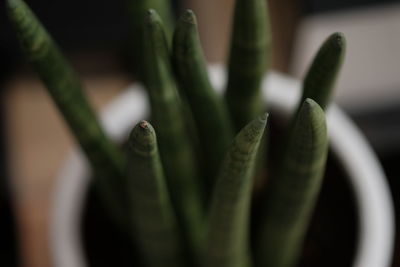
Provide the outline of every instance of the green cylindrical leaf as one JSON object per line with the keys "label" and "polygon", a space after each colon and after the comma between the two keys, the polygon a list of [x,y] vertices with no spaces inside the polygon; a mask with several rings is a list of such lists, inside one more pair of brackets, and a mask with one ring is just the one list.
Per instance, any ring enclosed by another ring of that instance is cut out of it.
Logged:
{"label": "green cylindrical leaf", "polygon": [[224,155],[233,137],[233,131],[227,109],[226,105],[213,88],[210,82],[198,34],[196,18],[192,11],[187,10],[181,17],[177,24],[174,36],[173,51],[173,57],[175,70],[181,89],[186,97],[193,113],[193,115],[199,134],[200,142],[203,148],[207,179],[207,191],[210,193],[215,183],[215,176],[222,161]]}
{"label": "green cylindrical leaf", "polygon": [[271,54],[271,37],[267,7],[267,1],[263,0],[236,0],[235,10],[228,67],[228,82],[226,94],[226,98],[229,110],[234,122],[237,132],[254,118],[258,116],[264,112],[264,105],[261,95],[261,84],[266,71],[269,65]]}
{"label": "green cylindrical leaf", "polygon": [[132,42],[130,51],[132,52],[133,58],[133,65],[135,73],[139,79],[143,79],[142,66],[146,59],[144,56],[143,52],[145,48],[142,41],[144,37],[144,30],[143,26],[146,22],[146,12],[150,9],[156,10],[162,19],[164,23],[164,27],[169,44],[170,39],[171,41],[173,30],[173,19],[171,7],[172,5],[171,1],[167,0],[127,0],[127,12],[130,17],[131,26],[132,34]]}
{"label": "green cylindrical leaf", "polygon": [[335,33],[330,35],[320,48],[313,61],[308,71],[303,83],[303,92],[299,107],[299,108],[306,98],[312,99],[315,101],[325,110],[330,101],[334,86],[345,56],[346,44],[344,35],[341,33]]}
{"label": "green cylindrical leaf", "polygon": [[256,251],[257,266],[292,267],[296,264],[311,214],[319,192],[327,156],[327,133],[324,113],[317,103],[310,99],[306,99],[296,119],[293,133],[290,137],[287,148],[283,157],[283,161],[276,177],[272,177],[267,190],[265,205],[263,209],[265,215],[260,225],[261,231],[257,234],[258,240]]}
{"label": "green cylindrical leaf", "polygon": [[175,215],[173,211],[165,182],[162,168],[158,153],[156,137],[154,130],[150,124],[145,121],[141,121],[132,131],[129,138],[128,187],[130,204],[130,213],[132,234],[145,264],[149,267],[158,267],[162,266],[171,267],[175,267],[184,266],[184,258],[180,236],[177,226]]}
{"label": "green cylindrical leaf", "polygon": [[260,140],[263,134],[266,125],[267,117],[266,115],[254,120],[243,129],[239,133],[235,138],[227,154],[217,181],[213,197],[209,225],[208,241],[206,245],[205,263],[205,267],[246,267],[250,264],[249,245],[249,213],[251,194],[253,182],[252,175]]}
{"label": "green cylindrical leaf", "polygon": [[149,9],[153,9],[159,14],[163,21],[165,26],[165,30],[168,36],[172,36],[173,28],[173,20],[171,7],[172,5],[171,1],[167,0],[127,0],[128,4],[129,11],[131,16],[131,21],[132,21],[137,41],[142,37],[142,27],[146,20],[146,13]]}
{"label": "green cylindrical leaf", "polygon": [[183,230],[187,241],[197,249],[200,245],[203,210],[199,189],[199,179],[197,170],[196,161],[191,143],[186,131],[184,116],[181,103],[173,77],[166,39],[164,34],[161,20],[155,11],[149,10],[145,30],[145,39],[144,37],[146,63],[144,67],[144,81],[149,93],[153,124],[158,134],[160,152],[173,204],[176,211],[180,226]]}
{"label": "green cylindrical leaf", "polygon": [[123,212],[122,208],[124,201],[121,192],[123,187],[121,183],[124,173],[125,163],[125,159],[120,151],[110,141],[106,136],[99,124],[95,113],[90,106],[83,92],[80,82],[75,73],[66,61],[60,52],[50,36],[26,4],[21,0],[7,0],[8,13],[10,20],[13,25],[23,52],[37,72],[77,140],[90,161],[96,178],[96,185],[98,185],[106,204],[110,207],[110,211],[121,219]]}

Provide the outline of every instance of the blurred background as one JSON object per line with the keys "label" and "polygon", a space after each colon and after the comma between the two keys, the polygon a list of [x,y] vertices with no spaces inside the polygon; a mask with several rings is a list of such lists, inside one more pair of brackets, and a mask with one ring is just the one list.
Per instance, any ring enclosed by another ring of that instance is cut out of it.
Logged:
{"label": "blurred background", "polygon": [[[400,168],[398,162],[400,158],[400,34],[400,1],[392,0],[303,0],[269,0],[273,34],[273,68],[301,79],[317,48],[331,32],[342,31],[347,38],[348,49],[344,67],[337,84],[336,100],[350,115],[361,128],[378,154],[386,171],[396,204],[397,214],[400,206]],[[0,169],[0,257],[7,260],[5,266],[50,267],[48,238],[49,212],[55,179],[63,161],[74,143],[66,128],[37,78],[21,57],[14,36],[6,19],[3,4],[0,8],[0,86],[1,90],[0,125],[0,150],[1,154]],[[134,80],[126,54],[129,50],[129,18],[125,13],[124,1],[30,0],[28,3],[64,50],[80,74],[95,107],[99,109]],[[226,57],[232,11],[234,0],[176,0],[173,7],[176,12],[188,7],[192,8],[198,16],[200,32],[207,59],[213,63],[223,63]],[[3,240],[19,240],[14,242],[4,244]],[[400,266],[397,258],[392,266]]]}

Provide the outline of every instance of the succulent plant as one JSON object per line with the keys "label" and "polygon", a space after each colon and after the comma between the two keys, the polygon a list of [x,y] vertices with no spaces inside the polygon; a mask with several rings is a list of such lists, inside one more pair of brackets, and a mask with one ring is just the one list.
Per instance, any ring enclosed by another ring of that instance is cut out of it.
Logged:
{"label": "succulent plant", "polygon": [[140,67],[140,77],[148,92],[151,109],[150,122],[140,121],[131,132],[128,143],[128,153],[124,152],[106,136],[84,94],[78,78],[50,36],[23,0],[7,0],[8,14],[16,32],[23,52],[39,75],[91,164],[95,179],[94,184],[111,219],[130,235],[144,264],[149,267],[170,266],[244,267],[253,266],[290,267],[296,264],[311,214],[321,185],[327,154],[327,133],[324,111],[330,99],[332,89],[344,57],[345,45],[343,34],[335,33],[326,40],[317,54],[304,80],[302,97],[286,131],[281,155],[276,156],[277,172],[269,178],[261,200],[256,238],[252,243],[249,238],[251,217],[250,210],[255,177],[259,173],[260,158],[264,153],[267,140],[264,136],[267,120],[265,104],[261,100],[261,83],[269,65],[271,50],[268,12],[265,0],[236,0],[231,46],[228,67],[227,89],[224,96],[217,94],[210,81],[201,47],[194,13],[188,9],[175,23],[175,31],[166,1],[149,0],[131,1],[130,7],[133,15],[133,30],[137,37],[136,53]]}

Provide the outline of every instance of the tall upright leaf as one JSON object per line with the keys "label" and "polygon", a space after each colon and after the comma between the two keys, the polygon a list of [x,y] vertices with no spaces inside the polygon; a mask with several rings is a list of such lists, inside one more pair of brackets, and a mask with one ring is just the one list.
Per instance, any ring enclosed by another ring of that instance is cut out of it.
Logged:
{"label": "tall upright leaf", "polygon": [[185,127],[184,115],[182,109],[182,105],[173,76],[166,38],[163,30],[163,26],[160,18],[154,10],[149,10],[147,15],[143,43],[145,48],[144,52],[146,60],[144,67],[144,83],[149,92],[151,109],[152,111],[151,118],[158,134],[160,152],[174,208],[177,212],[179,224],[185,233],[186,239],[191,245],[198,249],[200,245],[201,233],[201,227],[203,218],[202,203],[199,190],[199,180],[194,152]]}
{"label": "tall upright leaf", "polygon": [[119,150],[110,141],[106,136],[98,121],[95,113],[89,104],[85,96],[80,82],[75,73],[63,56],[49,34],[26,4],[21,0],[7,0],[8,16],[13,25],[23,52],[47,88],[49,93],[59,109],[73,134],[87,156],[92,166],[94,173],[97,178],[96,182],[108,208],[117,218],[121,219],[124,211],[122,209],[124,203],[123,198],[125,195],[121,193],[123,187],[121,183],[125,166],[125,159]]}
{"label": "tall upright leaf", "polygon": [[175,267],[183,266],[183,256],[182,245],[174,212],[170,200],[158,151],[155,131],[151,125],[145,121],[141,121],[131,132],[129,140],[128,175],[128,188],[130,203],[130,213],[132,233],[143,257],[143,261],[147,266],[152,267],[166,266]]}
{"label": "tall upright leaf", "polygon": [[213,196],[210,217],[208,238],[206,246],[205,262],[204,266],[209,267],[245,267],[250,263],[249,246],[249,215],[250,201],[253,182],[252,175],[260,140],[263,134],[267,120],[267,114],[254,120],[243,129],[239,133],[235,138],[229,150],[221,169],[217,182]]}
{"label": "tall upright leaf", "polygon": [[237,131],[238,131],[254,118],[263,112],[264,106],[261,95],[261,84],[266,71],[270,63],[271,51],[271,37],[267,4],[266,0],[236,0],[229,58],[228,67],[228,81],[226,95],[228,107]]}
{"label": "tall upright leaf", "polygon": [[[282,146],[286,147],[291,135],[295,135],[296,133],[294,127],[295,121],[304,102],[308,97],[313,100],[325,111],[330,102],[337,78],[344,60],[346,49],[346,41],[344,35],[341,33],[332,33],[320,47],[311,64],[302,85],[302,95],[298,104],[296,111],[290,121],[285,133]],[[280,158],[282,155],[278,155]]]}
{"label": "tall upright leaf", "polygon": [[146,60],[144,56],[143,51],[145,48],[143,42],[141,41],[144,37],[144,26],[146,19],[146,13],[149,9],[153,9],[159,14],[162,19],[164,23],[164,27],[166,32],[167,38],[170,42],[172,36],[173,30],[173,19],[171,7],[173,2],[169,0],[127,0],[127,12],[130,17],[131,32],[132,38],[132,43],[129,51],[132,52],[133,58],[133,62],[134,70],[138,76],[139,79],[143,79],[142,66]]}
{"label": "tall upright leaf", "polygon": [[134,34],[136,35],[136,40],[140,40],[142,37],[142,27],[146,20],[146,12],[150,9],[155,10],[160,16],[163,21],[165,26],[165,30],[168,36],[171,36],[173,31],[173,16],[171,8],[172,4],[171,0],[127,0],[128,7],[131,18],[133,25]]}
{"label": "tall upright leaf", "polygon": [[197,128],[199,132],[200,142],[204,150],[204,157],[206,169],[207,183],[207,192],[211,192],[212,188],[215,183],[215,176],[222,161],[228,147],[233,137],[233,131],[225,102],[217,94],[210,82],[198,34],[196,17],[191,10],[187,10],[178,21],[174,36],[173,49],[173,57],[175,69],[180,86],[190,105]]}
{"label": "tall upright leaf", "polygon": [[333,33],[327,38],[318,51],[307,73],[303,83],[303,93],[299,105],[299,109],[303,102],[308,98],[312,99],[315,101],[325,110],[331,98],[334,86],[345,56],[346,47],[345,36],[341,33]]}
{"label": "tall upright leaf", "polygon": [[296,119],[294,129],[295,134],[291,135],[280,167],[276,177],[272,177],[268,187],[264,209],[264,217],[261,221],[261,227],[256,248],[256,266],[292,267],[296,264],[311,214],[319,192],[327,155],[327,132],[324,113],[317,103],[310,99],[306,99]]}

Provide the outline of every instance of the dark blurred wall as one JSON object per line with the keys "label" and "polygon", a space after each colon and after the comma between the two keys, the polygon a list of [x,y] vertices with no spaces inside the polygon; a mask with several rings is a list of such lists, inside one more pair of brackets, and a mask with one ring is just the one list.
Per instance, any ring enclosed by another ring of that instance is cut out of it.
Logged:
{"label": "dark blurred wall", "polygon": [[10,75],[13,71],[15,66],[16,53],[15,52],[15,45],[10,37],[11,32],[8,26],[6,19],[3,5],[1,5],[0,12],[0,84],[0,237],[0,250],[1,266],[11,266],[9,267],[19,266],[18,262],[17,233],[16,220],[14,214],[14,203],[10,188],[10,182],[8,174],[6,151],[7,151],[4,128],[5,122],[4,117],[5,113],[4,100],[4,85]]}
{"label": "dark blurred wall", "polygon": [[[126,11],[126,1],[87,0],[83,1],[79,0],[25,0],[39,18],[60,46],[65,50],[75,52],[83,51],[102,50],[110,52],[115,52],[126,44],[129,34],[129,16]],[[0,12],[0,44],[2,49],[0,53],[2,57],[8,56],[14,60],[19,58],[18,47],[15,43],[15,38],[7,21],[4,9],[3,1],[1,1]],[[173,1],[176,10],[178,6],[178,0]]]}
{"label": "dark blurred wall", "polygon": [[363,7],[370,5],[370,6],[374,5],[400,2],[399,0],[334,0],[336,1],[328,0],[305,0],[304,3],[305,11],[307,14],[311,13],[315,13],[331,11],[335,11],[343,9]]}

